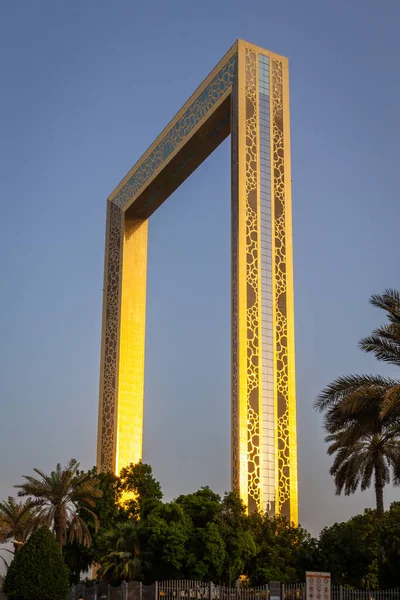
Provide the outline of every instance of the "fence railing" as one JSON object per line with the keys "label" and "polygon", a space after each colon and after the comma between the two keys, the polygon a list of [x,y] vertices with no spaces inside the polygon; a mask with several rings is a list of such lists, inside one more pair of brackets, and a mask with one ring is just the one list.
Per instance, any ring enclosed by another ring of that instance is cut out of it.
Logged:
{"label": "fence railing", "polygon": [[400,600],[400,588],[381,590],[370,590],[350,589],[343,586],[331,586],[331,600]]}
{"label": "fence railing", "polygon": [[254,588],[234,587],[221,586],[210,583],[182,580],[176,581],[166,581],[158,583],[158,600],[267,600],[268,596],[268,586],[262,586]]}
{"label": "fence railing", "polygon": [[[79,584],[71,587],[69,600],[114,600],[270,600],[270,591],[268,585],[253,588],[220,586],[215,584],[188,580],[160,581],[148,586],[146,586],[139,582],[124,582],[118,587],[102,582],[90,586]],[[388,590],[356,590],[347,588],[343,586],[331,586],[331,600],[400,600],[400,588]],[[281,585],[281,600],[306,600],[306,584]]]}

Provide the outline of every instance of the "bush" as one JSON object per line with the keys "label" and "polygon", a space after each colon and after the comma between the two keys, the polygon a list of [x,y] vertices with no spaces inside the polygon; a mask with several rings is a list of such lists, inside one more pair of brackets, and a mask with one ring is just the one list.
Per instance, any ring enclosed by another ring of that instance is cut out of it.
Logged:
{"label": "bush", "polygon": [[61,551],[52,533],[46,527],[42,527],[32,535],[17,553],[8,570],[4,584],[4,592],[14,600],[65,600],[69,590],[68,569],[64,562]]}

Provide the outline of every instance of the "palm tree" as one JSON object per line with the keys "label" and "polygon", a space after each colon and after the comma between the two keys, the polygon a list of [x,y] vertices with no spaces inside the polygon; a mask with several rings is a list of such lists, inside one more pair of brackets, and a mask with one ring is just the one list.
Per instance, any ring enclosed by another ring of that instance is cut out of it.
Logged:
{"label": "palm tree", "polygon": [[37,513],[49,527],[53,527],[58,542],[61,548],[67,541],[67,532],[69,529],[69,541],[77,540],[87,546],[91,546],[91,537],[87,524],[79,514],[83,509],[93,520],[97,531],[98,521],[96,514],[90,509],[96,505],[96,499],[101,497],[102,493],[91,473],[83,473],[79,471],[79,464],[75,459],[71,459],[63,469],[59,463],[56,468],[49,476],[39,469],[33,469],[40,477],[24,476],[25,483],[15,486],[19,491],[18,496],[32,496],[33,504],[37,509]]}
{"label": "palm tree", "polygon": [[35,513],[34,507],[30,498],[23,502],[18,502],[12,497],[8,497],[7,501],[0,502],[0,543],[3,544],[8,542],[12,542],[14,547],[14,552],[17,552],[20,547],[24,544],[29,536],[40,524],[40,520]]}
{"label": "palm tree", "polygon": [[100,560],[100,567],[98,572],[108,580],[117,581],[143,580],[150,567],[149,562],[145,560],[141,549],[139,532],[141,527],[136,521],[131,520],[118,524],[115,528],[107,532],[104,540],[110,549],[110,552]]}
{"label": "palm tree", "polygon": [[335,455],[334,461],[329,473],[334,476],[337,495],[344,491],[345,495],[349,495],[355,492],[359,486],[364,490],[370,487],[373,478],[375,491],[377,515],[379,519],[384,513],[383,491],[386,484],[390,483],[392,471],[394,475],[394,484],[399,483],[400,473],[400,430],[399,426],[377,420],[374,426],[369,427],[369,434],[362,430],[368,428],[364,422],[361,426],[356,422],[340,429],[326,437],[326,441],[331,443],[328,449],[328,455]]}
{"label": "palm tree", "polygon": [[[378,375],[349,375],[335,380],[321,392],[315,403],[317,410],[325,412],[324,423],[328,436],[325,441],[332,443],[327,452],[336,456],[330,473],[335,477],[337,493],[352,494],[360,484],[363,490],[370,486],[373,475],[376,495],[377,513],[383,513],[383,486],[390,481],[391,470],[396,484],[400,475],[398,446],[400,438],[400,380]],[[370,300],[373,305],[382,308],[387,312],[389,323],[378,328],[369,336],[360,340],[360,346],[364,351],[374,353],[378,360],[400,365],[400,293],[393,290],[386,290],[383,295],[373,295]]]}

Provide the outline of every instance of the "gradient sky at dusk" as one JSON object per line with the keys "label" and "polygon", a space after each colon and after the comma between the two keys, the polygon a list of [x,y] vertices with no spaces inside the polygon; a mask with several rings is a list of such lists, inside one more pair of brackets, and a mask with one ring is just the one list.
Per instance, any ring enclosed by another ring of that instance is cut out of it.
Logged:
{"label": "gradient sky at dusk", "polygon": [[[0,3],[0,182],[2,202],[0,248],[2,263],[0,306],[0,500],[12,492],[12,485],[36,466],[48,471],[75,456],[86,469],[95,463],[106,197],[239,36],[290,58],[299,467],[300,521],[314,533],[336,520],[343,520],[373,504],[373,493],[335,498],[319,415],[313,411],[313,402],[320,389],[336,376],[353,372],[379,372],[398,377],[395,367],[384,367],[358,350],[356,342],[384,319],[368,302],[368,297],[389,287],[400,288],[399,194],[398,189],[400,122],[399,34],[400,6],[396,0],[265,1],[137,2],[129,0],[22,0]],[[144,461],[150,462],[168,500],[207,484],[222,494],[230,485],[230,158],[228,139],[150,219]],[[398,489],[387,490],[386,502],[400,498]]]}

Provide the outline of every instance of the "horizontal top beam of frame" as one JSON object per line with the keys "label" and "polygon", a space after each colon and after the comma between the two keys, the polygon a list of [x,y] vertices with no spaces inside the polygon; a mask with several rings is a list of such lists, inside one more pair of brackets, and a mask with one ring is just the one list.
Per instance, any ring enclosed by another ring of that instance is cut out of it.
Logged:
{"label": "horizontal top beam of frame", "polygon": [[199,87],[112,193],[108,199],[124,211],[129,209],[130,217],[147,218],[195,169],[226,137],[230,132],[230,107],[228,102],[236,73],[238,51],[243,46],[271,55],[268,51],[243,41],[238,40]]}

